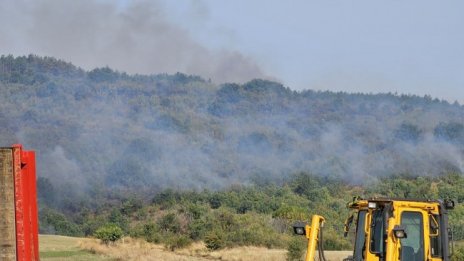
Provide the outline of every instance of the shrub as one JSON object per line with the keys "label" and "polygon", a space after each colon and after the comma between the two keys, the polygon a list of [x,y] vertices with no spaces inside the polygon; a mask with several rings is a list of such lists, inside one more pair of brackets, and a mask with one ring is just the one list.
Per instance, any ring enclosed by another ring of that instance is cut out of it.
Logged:
{"label": "shrub", "polygon": [[324,249],[327,250],[347,250],[352,249],[352,245],[350,243],[346,238],[342,237],[340,237],[340,235],[333,231],[329,230],[325,230],[324,233]]}
{"label": "shrub", "polygon": [[113,243],[120,239],[123,236],[123,232],[121,228],[114,224],[110,223],[108,223],[101,227],[95,231],[94,236],[99,239],[104,243],[108,245],[109,243]]}
{"label": "shrub", "polygon": [[221,200],[221,198],[216,194],[215,194],[209,198],[209,203],[211,208],[213,209],[217,209],[222,205]]}
{"label": "shrub", "polygon": [[55,234],[69,236],[79,236],[84,235],[80,227],[74,223],[68,220],[65,215],[58,212],[54,210],[47,208],[42,209],[39,214],[40,222],[40,232],[42,233]]}
{"label": "shrub", "polygon": [[204,243],[205,241],[206,247],[210,250],[217,250],[223,248],[224,248],[225,244],[224,240],[222,236],[219,232],[211,232],[205,236]]}
{"label": "shrub", "polygon": [[82,226],[82,230],[83,230],[85,236],[90,236],[94,234],[96,230],[108,222],[106,218],[106,217],[101,216],[97,216],[97,217],[88,218],[84,223]]}
{"label": "shrub", "polygon": [[171,213],[164,215],[158,222],[157,224],[162,231],[166,232],[177,233],[180,231],[181,227],[181,225],[178,219],[174,213]]}
{"label": "shrub", "polygon": [[460,247],[462,246],[455,248],[451,258],[452,261],[459,261],[464,260],[464,247]]}
{"label": "shrub", "polygon": [[184,235],[175,235],[171,237],[169,237],[166,241],[166,246],[169,250],[173,251],[176,249],[183,248],[189,246],[192,242],[192,240],[188,237]]}
{"label": "shrub", "polygon": [[158,228],[156,224],[150,223],[149,224],[145,224],[143,227],[143,237],[149,242],[156,243],[160,243],[162,239],[161,235]]}
{"label": "shrub", "polygon": [[190,238],[194,240],[198,240],[202,239],[204,235],[210,228],[210,224],[207,224],[204,220],[198,219],[197,220],[193,220],[193,221],[189,223],[189,228],[188,226]]}
{"label": "shrub", "polygon": [[306,243],[307,242],[300,237],[296,237],[295,235],[289,242],[287,248],[287,256],[286,260],[291,261],[298,261],[302,260],[305,249]]}

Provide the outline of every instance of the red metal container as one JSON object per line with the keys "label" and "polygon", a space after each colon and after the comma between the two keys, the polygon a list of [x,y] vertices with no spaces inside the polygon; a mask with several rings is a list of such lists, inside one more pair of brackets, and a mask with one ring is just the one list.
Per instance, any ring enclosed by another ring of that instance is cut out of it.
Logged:
{"label": "red metal container", "polygon": [[9,236],[0,245],[0,260],[35,261],[39,260],[38,241],[38,215],[36,185],[35,160],[35,153],[32,151],[24,151],[21,145],[16,144],[9,148],[1,148],[0,153],[0,169],[1,173],[0,186],[1,190],[0,207],[0,212],[4,212],[2,216],[5,220],[0,225],[0,235],[5,234]]}

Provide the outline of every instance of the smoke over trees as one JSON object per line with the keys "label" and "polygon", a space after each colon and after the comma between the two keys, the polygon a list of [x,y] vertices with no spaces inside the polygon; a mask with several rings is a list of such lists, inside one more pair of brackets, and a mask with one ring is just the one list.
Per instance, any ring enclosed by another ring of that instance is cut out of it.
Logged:
{"label": "smoke over trees", "polygon": [[211,50],[194,40],[188,31],[170,22],[162,1],[124,1],[128,4],[123,9],[113,1],[88,0],[75,2],[42,0],[38,1],[23,0],[19,1],[1,1],[0,6],[3,14],[0,18],[0,33],[2,37],[0,44],[3,53],[11,53],[17,55],[32,53],[58,57],[69,60],[87,69],[109,65],[117,69],[132,73],[145,73],[159,72],[172,74],[179,71],[203,76],[218,82],[232,81],[237,82],[244,82],[256,77],[263,78],[264,74],[255,62],[244,54],[231,50]]}
{"label": "smoke over trees", "polygon": [[0,61],[1,101],[0,121],[2,125],[0,139],[2,144],[21,142],[38,152],[38,175],[50,180],[58,192],[73,196],[102,187],[151,192],[164,188],[200,189],[205,188],[219,189],[234,184],[249,184],[255,182],[281,182],[287,175],[302,171],[321,176],[336,177],[356,184],[393,174],[403,174],[433,176],[450,171],[463,172],[464,110],[462,106],[426,97],[386,94],[370,95],[307,91],[295,92],[278,83],[264,80],[254,80],[244,84],[232,84],[216,85],[199,77],[182,74],[132,75],[115,71],[107,67],[85,71],[65,62],[50,58],[2,56]]}

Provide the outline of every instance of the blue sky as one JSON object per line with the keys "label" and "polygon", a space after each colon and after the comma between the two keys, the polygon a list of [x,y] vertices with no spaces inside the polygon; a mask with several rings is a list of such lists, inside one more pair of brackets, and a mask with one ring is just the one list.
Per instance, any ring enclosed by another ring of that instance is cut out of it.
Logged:
{"label": "blue sky", "polygon": [[272,0],[117,0],[56,1],[52,0],[0,0],[0,34],[2,38],[0,45],[1,54],[26,55],[30,53],[52,56],[69,61],[86,69],[108,65],[117,70],[141,74],[183,72],[189,74],[196,74],[216,82],[244,82],[256,77],[274,79],[295,90],[309,89],[368,93],[389,92],[404,94],[428,95],[453,102],[464,102],[464,1],[458,0],[441,1],[431,0],[386,1],[358,0],[282,1]]}
{"label": "blue sky", "polygon": [[233,1],[215,0],[187,1],[165,1],[169,20],[187,29],[192,37],[211,48],[235,49],[254,58],[266,74],[275,77],[294,89],[314,89],[357,92],[393,92],[422,95],[429,94],[435,97],[464,101],[464,1],[370,1],[360,0],[306,1],[302,0],[290,1],[267,0],[263,1],[251,1],[237,0]]}

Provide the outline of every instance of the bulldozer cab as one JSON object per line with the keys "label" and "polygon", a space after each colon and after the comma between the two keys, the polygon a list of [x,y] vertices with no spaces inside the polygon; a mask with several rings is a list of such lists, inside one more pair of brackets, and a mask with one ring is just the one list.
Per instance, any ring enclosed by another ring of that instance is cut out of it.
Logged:
{"label": "bulldozer cab", "polygon": [[450,250],[451,234],[448,224],[448,210],[454,208],[454,201],[397,199],[386,198],[356,199],[347,206],[353,210],[353,215],[349,217],[345,223],[345,236],[349,233],[351,224],[355,222],[354,245],[353,256],[344,260],[348,261],[391,261],[395,260],[416,261],[445,261],[450,260]]}

